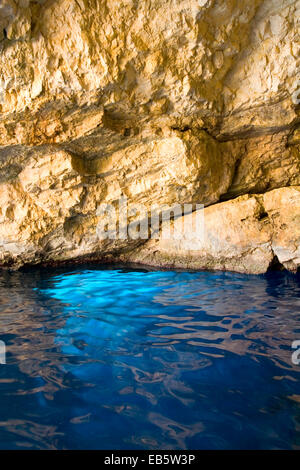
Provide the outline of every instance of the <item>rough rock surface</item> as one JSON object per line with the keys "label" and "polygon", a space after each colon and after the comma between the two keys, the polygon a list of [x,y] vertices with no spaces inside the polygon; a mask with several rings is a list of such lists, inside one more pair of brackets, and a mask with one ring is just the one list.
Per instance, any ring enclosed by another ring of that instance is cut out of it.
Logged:
{"label": "rough rock surface", "polygon": [[[294,272],[300,266],[299,147],[300,143],[299,118],[299,30],[300,0],[140,0],[38,0],[1,0],[0,9],[0,265],[16,268],[23,265],[81,259],[121,259],[161,265],[232,270],[257,273],[266,271],[275,261]],[[184,240],[180,243],[149,240],[98,240],[96,229],[99,219],[97,208],[105,202],[116,206],[123,195],[130,204],[143,204],[148,208],[166,204],[201,203],[205,205],[205,242],[192,252]]]}
{"label": "rough rock surface", "polygon": [[[213,269],[228,270],[258,274],[267,271],[274,259],[288,270],[295,271],[300,263],[300,187],[293,187],[276,189],[261,195],[245,195],[238,198],[208,207],[204,211],[204,237],[187,237],[190,233],[184,233],[181,218],[174,221],[175,229],[182,235],[179,239],[152,239],[141,247],[136,249],[130,254],[122,255],[121,259],[150,265],[194,269]],[[195,213],[185,216],[185,223],[189,223],[189,219],[195,219]],[[190,225],[195,228],[195,220]]]}

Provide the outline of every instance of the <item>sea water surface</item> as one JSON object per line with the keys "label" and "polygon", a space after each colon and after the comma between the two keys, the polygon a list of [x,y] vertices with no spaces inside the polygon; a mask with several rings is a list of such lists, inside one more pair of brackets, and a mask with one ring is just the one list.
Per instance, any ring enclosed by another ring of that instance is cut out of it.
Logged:
{"label": "sea water surface", "polygon": [[0,274],[0,339],[6,343],[6,364],[0,364],[0,449],[283,449],[300,448],[300,366],[292,363],[292,343],[300,338],[300,277],[279,271],[258,276],[228,273],[159,271],[133,268],[84,266],[77,268],[65,268],[54,271],[40,270]]}

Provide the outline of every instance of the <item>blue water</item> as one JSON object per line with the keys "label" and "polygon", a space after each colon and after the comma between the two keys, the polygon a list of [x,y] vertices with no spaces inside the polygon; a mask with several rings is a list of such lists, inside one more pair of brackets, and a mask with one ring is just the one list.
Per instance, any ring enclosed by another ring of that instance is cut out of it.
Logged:
{"label": "blue water", "polygon": [[0,449],[281,449],[300,448],[300,366],[292,363],[292,342],[300,339],[300,278],[280,271],[259,277],[228,273],[154,271],[139,269],[82,267],[66,270],[6,273],[0,274],[0,340],[5,341],[7,348],[6,365],[0,365]]}

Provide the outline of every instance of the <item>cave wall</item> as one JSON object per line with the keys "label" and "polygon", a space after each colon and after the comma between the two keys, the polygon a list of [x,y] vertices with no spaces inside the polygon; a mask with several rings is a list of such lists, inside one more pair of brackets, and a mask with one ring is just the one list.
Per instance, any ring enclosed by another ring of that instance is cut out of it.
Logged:
{"label": "cave wall", "polygon": [[[135,0],[61,0],[27,1],[2,0],[0,4],[0,266],[17,268],[25,264],[49,263],[85,259],[133,261],[172,267],[223,269],[256,273],[265,272],[275,259],[285,268],[296,271],[300,262],[299,90],[299,28],[300,2],[293,0]],[[98,240],[96,229],[99,219],[97,209],[102,203],[115,204],[124,195],[130,203],[158,207],[162,204],[196,203],[205,205],[206,235],[202,245],[192,250],[188,242],[168,244],[158,240]]]}

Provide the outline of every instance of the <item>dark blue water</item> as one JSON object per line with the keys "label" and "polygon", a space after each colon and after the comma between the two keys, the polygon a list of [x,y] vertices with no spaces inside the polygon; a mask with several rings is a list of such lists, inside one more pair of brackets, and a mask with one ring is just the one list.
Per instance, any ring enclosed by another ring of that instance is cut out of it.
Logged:
{"label": "dark blue water", "polygon": [[116,268],[89,268],[69,270],[21,272],[0,274],[0,339],[7,344],[7,365],[0,365],[0,448],[5,449],[279,449],[300,448],[300,365],[292,365],[292,342],[300,339],[300,286],[299,277],[279,272],[262,276],[251,276],[228,273],[151,271]]}

